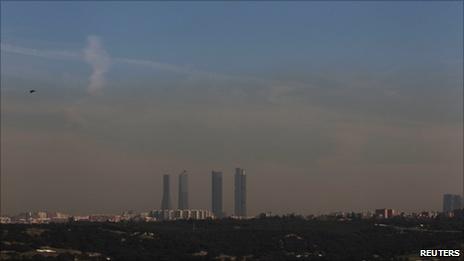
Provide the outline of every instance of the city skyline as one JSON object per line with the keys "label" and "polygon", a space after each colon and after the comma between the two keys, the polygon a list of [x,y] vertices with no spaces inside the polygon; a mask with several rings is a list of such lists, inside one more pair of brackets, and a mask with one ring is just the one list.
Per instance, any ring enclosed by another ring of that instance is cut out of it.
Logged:
{"label": "city skyline", "polygon": [[118,213],[128,209],[139,211],[159,207],[163,199],[163,174],[171,174],[163,206],[171,208],[185,202],[179,192],[178,174],[188,169],[187,194],[189,208],[208,209],[212,207],[212,170],[222,170],[222,212],[234,214],[234,167],[246,169],[246,215],[264,212],[312,214],[385,208],[395,208],[403,211],[442,210],[443,193],[462,195],[463,185],[463,33],[462,2],[443,1],[371,2],[179,2],[25,2],[1,1],[1,195],[1,214],[16,213],[30,209],[44,209],[75,213]]}
{"label": "city skyline", "polygon": [[[97,217],[108,217],[114,214],[114,217],[125,216],[126,218],[139,216],[152,215],[158,216],[157,221],[166,220],[165,214],[171,214],[171,219],[179,218],[182,219],[188,219],[188,217],[182,216],[182,211],[199,211],[208,214],[203,217],[208,218],[213,218],[217,219],[226,218],[258,218],[262,216],[273,216],[272,212],[262,212],[257,215],[245,216],[236,215],[235,213],[226,213],[222,211],[221,204],[222,200],[217,200],[222,193],[211,193],[211,199],[212,203],[210,209],[187,208],[183,209],[172,207],[169,209],[157,208],[147,209],[139,213],[137,213],[132,210],[124,210],[120,216],[114,213],[81,213],[70,215],[70,214],[57,211],[50,211],[45,209],[32,211],[30,210],[8,215],[4,215],[0,216],[3,222],[5,218],[25,216],[32,218],[38,219],[50,217],[58,219],[58,222],[62,222],[72,217],[76,219],[87,219],[93,215],[98,223],[103,221]],[[445,217],[453,217],[453,212],[458,213],[463,211],[464,207],[464,203],[461,195],[443,193],[442,210],[435,210],[425,209],[418,212],[406,212],[393,208],[379,208],[360,211],[362,212],[346,211],[336,211],[328,213],[322,213],[315,215],[312,213],[286,213],[282,215],[298,215],[304,217],[337,216],[348,216],[354,214],[363,216],[365,218],[377,217],[378,218],[390,218],[396,216],[422,217],[433,218],[440,214]],[[218,171],[212,171],[212,189],[222,188],[222,176],[222,172]],[[147,220],[150,221],[155,221],[157,220]]]}
{"label": "city skyline", "polygon": [[[189,209],[189,197],[188,178],[187,171],[183,170],[178,176],[178,203],[176,207],[171,204],[171,194],[170,175],[168,174],[163,175],[162,202],[161,200],[160,210],[170,210],[174,209],[181,210],[185,210]],[[245,170],[241,168],[235,168],[234,181],[233,187],[234,191],[234,210],[233,215],[240,217],[247,217],[246,195],[247,193]],[[216,217],[222,217],[228,214],[223,210],[223,192],[222,171],[213,171],[211,173],[211,207],[209,208]],[[228,188],[228,184],[226,184],[226,188]]]}

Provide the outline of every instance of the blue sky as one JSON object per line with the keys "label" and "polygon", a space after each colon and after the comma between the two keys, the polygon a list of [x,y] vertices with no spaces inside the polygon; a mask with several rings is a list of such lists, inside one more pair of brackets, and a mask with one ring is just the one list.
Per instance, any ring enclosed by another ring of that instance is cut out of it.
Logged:
{"label": "blue sky", "polygon": [[462,5],[458,2],[408,2],[404,3],[388,2],[349,2],[345,3],[333,2],[328,3],[314,2],[294,3],[290,4],[274,2],[264,4],[256,2],[232,2],[214,3],[202,2],[148,3],[144,2],[132,3],[119,2],[109,3],[96,2],[84,3],[19,3],[7,2],[2,4],[2,41],[35,47],[80,48],[83,41],[90,34],[99,35],[105,42],[105,46],[109,53],[115,56],[156,60],[169,63],[190,65],[203,69],[234,73],[290,68],[295,69],[315,69],[322,66],[340,67],[344,68],[348,65],[364,69],[373,67],[384,69],[397,64],[421,64],[425,62],[444,62],[455,61],[463,39],[456,32],[462,31]]}
{"label": "blue sky", "polygon": [[[2,210],[13,213],[29,209],[61,210],[75,213],[92,212],[116,212],[126,209],[144,210],[159,207],[162,174],[169,173],[175,175],[186,169],[191,173],[192,206],[208,209],[210,170],[223,170],[225,174],[225,205],[228,212],[232,207],[232,172],[235,167],[244,167],[249,175],[249,213],[275,212],[319,213],[338,210],[361,210],[389,207],[405,210],[440,209],[442,193],[460,193],[462,181],[462,134],[463,2],[402,2],[375,1],[369,2],[134,2],[5,2],[1,2],[2,154],[2,202]],[[301,198],[319,198],[319,201],[301,202]],[[132,187],[130,196],[117,192]],[[29,89],[38,89],[34,95],[26,95]],[[417,188],[413,196],[410,188]]]}

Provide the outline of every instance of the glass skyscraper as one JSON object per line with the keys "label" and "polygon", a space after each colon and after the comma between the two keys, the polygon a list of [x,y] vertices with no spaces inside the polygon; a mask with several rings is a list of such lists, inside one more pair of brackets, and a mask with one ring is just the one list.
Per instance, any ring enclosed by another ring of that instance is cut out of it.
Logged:
{"label": "glass skyscraper", "polygon": [[446,194],[444,194],[443,199],[443,212],[450,212],[454,210],[462,208],[462,200],[460,195]]}
{"label": "glass skyscraper", "polygon": [[246,177],[244,169],[238,168],[236,168],[235,171],[235,178],[234,176],[235,182],[234,196],[235,201],[235,205],[234,212],[235,216],[241,217],[245,217],[247,215],[246,196]]}
{"label": "glass skyscraper", "polygon": [[222,182],[223,184],[222,177],[222,172],[214,171],[212,171],[212,211],[215,216],[219,218],[223,216],[223,191]]}
{"label": "glass skyscraper", "polygon": [[179,176],[178,183],[179,181],[178,194],[178,209],[182,209],[181,210],[190,208],[189,207],[188,200],[188,176],[186,171],[184,170]]}
{"label": "glass skyscraper", "polygon": [[163,175],[163,195],[161,204],[161,208],[162,210],[171,209],[170,189],[170,176],[168,175]]}

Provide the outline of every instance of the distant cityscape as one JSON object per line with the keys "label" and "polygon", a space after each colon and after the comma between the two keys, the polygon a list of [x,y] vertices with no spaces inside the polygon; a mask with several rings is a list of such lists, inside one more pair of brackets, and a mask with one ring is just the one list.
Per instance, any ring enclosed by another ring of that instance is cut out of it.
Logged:
{"label": "distant cityscape", "polygon": [[[234,192],[234,216],[236,217],[243,218],[247,216],[246,183],[246,177],[245,170],[241,168],[236,168],[234,177],[235,181]],[[211,189],[212,193],[211,204],[211,209],[212,213],[205,212],[205,215],[209,217],[214,215],[214,217],[219,218],[226,216],[226,215],[223,209],[223,176],[222,172],[213,170],[211,173]],[[190,211],[189,206],[188,173],[185,169],[178,177],[178,207],[176,211],[182,211],[177,216],[190,216],[187,214],[183,214],[183,212]],[[168,213],[173,209],[170,190],[171,188],[170,175],[163,175],[163,190],[161,204],[161,211]],[[171,214],[162,214],[166,216],[171,216]]]}
{"label": "distant cityscape", "polygon": [[[213,170],[211,173],[211,210],[199,209],[191,209],[189,205],[188,174],[186,170],[182,171],[178,176],[178,208],[172,207],[171,192],[171,179],[169,174],[163,175],[162,181],[163,185],[161,205],[160,209],[151,210],[147,212],[137,213],[133,211],[125,211],[119,215],[104,215],[100,214],[84,215],[70,215],[65,213],[57,212],[38,211],[34,212],[26,212],[11,216],[0,216],[0,224],[7,224],[11,223],[32,224],[76,222],[112,222],[135,221],[151,222],[162,221],[187,220],[199,220],[229,218],[240,219],[246,219],[260,217],[269,217],[273,215],[270,212],[266,213],[262,213],[257,216],[247,216],[247,197],[246,174],[244,169],[240,168],[236,168],[234,178],[234,215],[227,215],[223,209],[223,172]],[[396,217],[413,218],[435,218],[441,216],[448,217],[463,216],[463,203],[462,196],[454,194],[443,194],[443,211],[424,211],[417,213],[407,213],[394,210],[396,209],[382,208],[360,213],[350,212],[337,212],[317,216],[313,215],[305,216],[309,219],[350,219],[354,218],[367,219],[375,218],[378,219],[387,219]]]}

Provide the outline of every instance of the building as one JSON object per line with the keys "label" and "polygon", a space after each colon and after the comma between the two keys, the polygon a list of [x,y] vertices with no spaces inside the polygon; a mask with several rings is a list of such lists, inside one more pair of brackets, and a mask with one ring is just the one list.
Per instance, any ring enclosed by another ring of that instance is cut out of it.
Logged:
{"label": "building", "polygon": [[89,221],[92,222],[107,222],[111,220],[112,218],[112,216],[108,215],[102,215],[98,214],[96,215],[90,215],[89,217]]}
{"label": "building", "polygon": [[222,172],[216,171],[212,171],[212,211],[215,216],[219,218],[223,217],[223,190],[222,183],[223,185],[222,176]]}
{"label": "building", "polygon": [[396,211],[393,209],[389,209],[383,208],[385,209],[376,209],[375,212],[375,216],[379,218],[390,218],[397,215]]}
{"label": "building", "polygon": [[44,219],[48,217],[46,212],[42,211],[39,211],[32,213],[32,217],[38,219]]}
{"label": "building", "polygon": [[165,210],[166,209],[171,209],[171,205],[170,190],[170,176],[168,175],[163,175],[163,193],[161,205],[161,209]]}
{"label": "building", "polygon": [[72,219],[73,220],[76,222],[86,222],[90,221],[90,216],[73,216]]}
{"label": "building", "polygon": [[451,212],[454,210],[463,208],[462,207],[462,199],[460,195],[446,194],[444,194],[443,199],[443,212]]}
{"label": "building", "polygon": [[211,211],[205,210],[186,209],[182,210],[181,209],[178,209],[174,210],[154,210],[149,213],[149,216],[159,221],[180,220],[201,220],[213,218],[213,215]]}
{"label": "building", "polygon": [[454,195],[450,194],[444,194],[443,197],[443,212],[448,212],[452,211],[452,207],[453,203]]}
{"label": "building", "polygon": [[10,217],[6,216],[0,216],[0,224],[8,224],[12,222]]}
{"label": "building", "polygon": [[234,201],[235,206],[234,209],[234,215],[238,217],[244,217],[247,215],[246,198],[246,177],[244,169],[239,168],[235,168],[235,175],[234,180],[235,178]]}
{"label": "building", "polygon": [[179,181],[178,194],[178,209],[182,209],[181,210],[190,208],[189,207],[188,196],[188,176],[186,171],[184,170],[180,175],[179,173],[178,183]]}
{"label": "building", "polygon": [[462,208],[463,208],[462,203],[462,197],[459,195],[454,195],[453,204],[452,203],[453,209],[454,210],[458,210]]}

